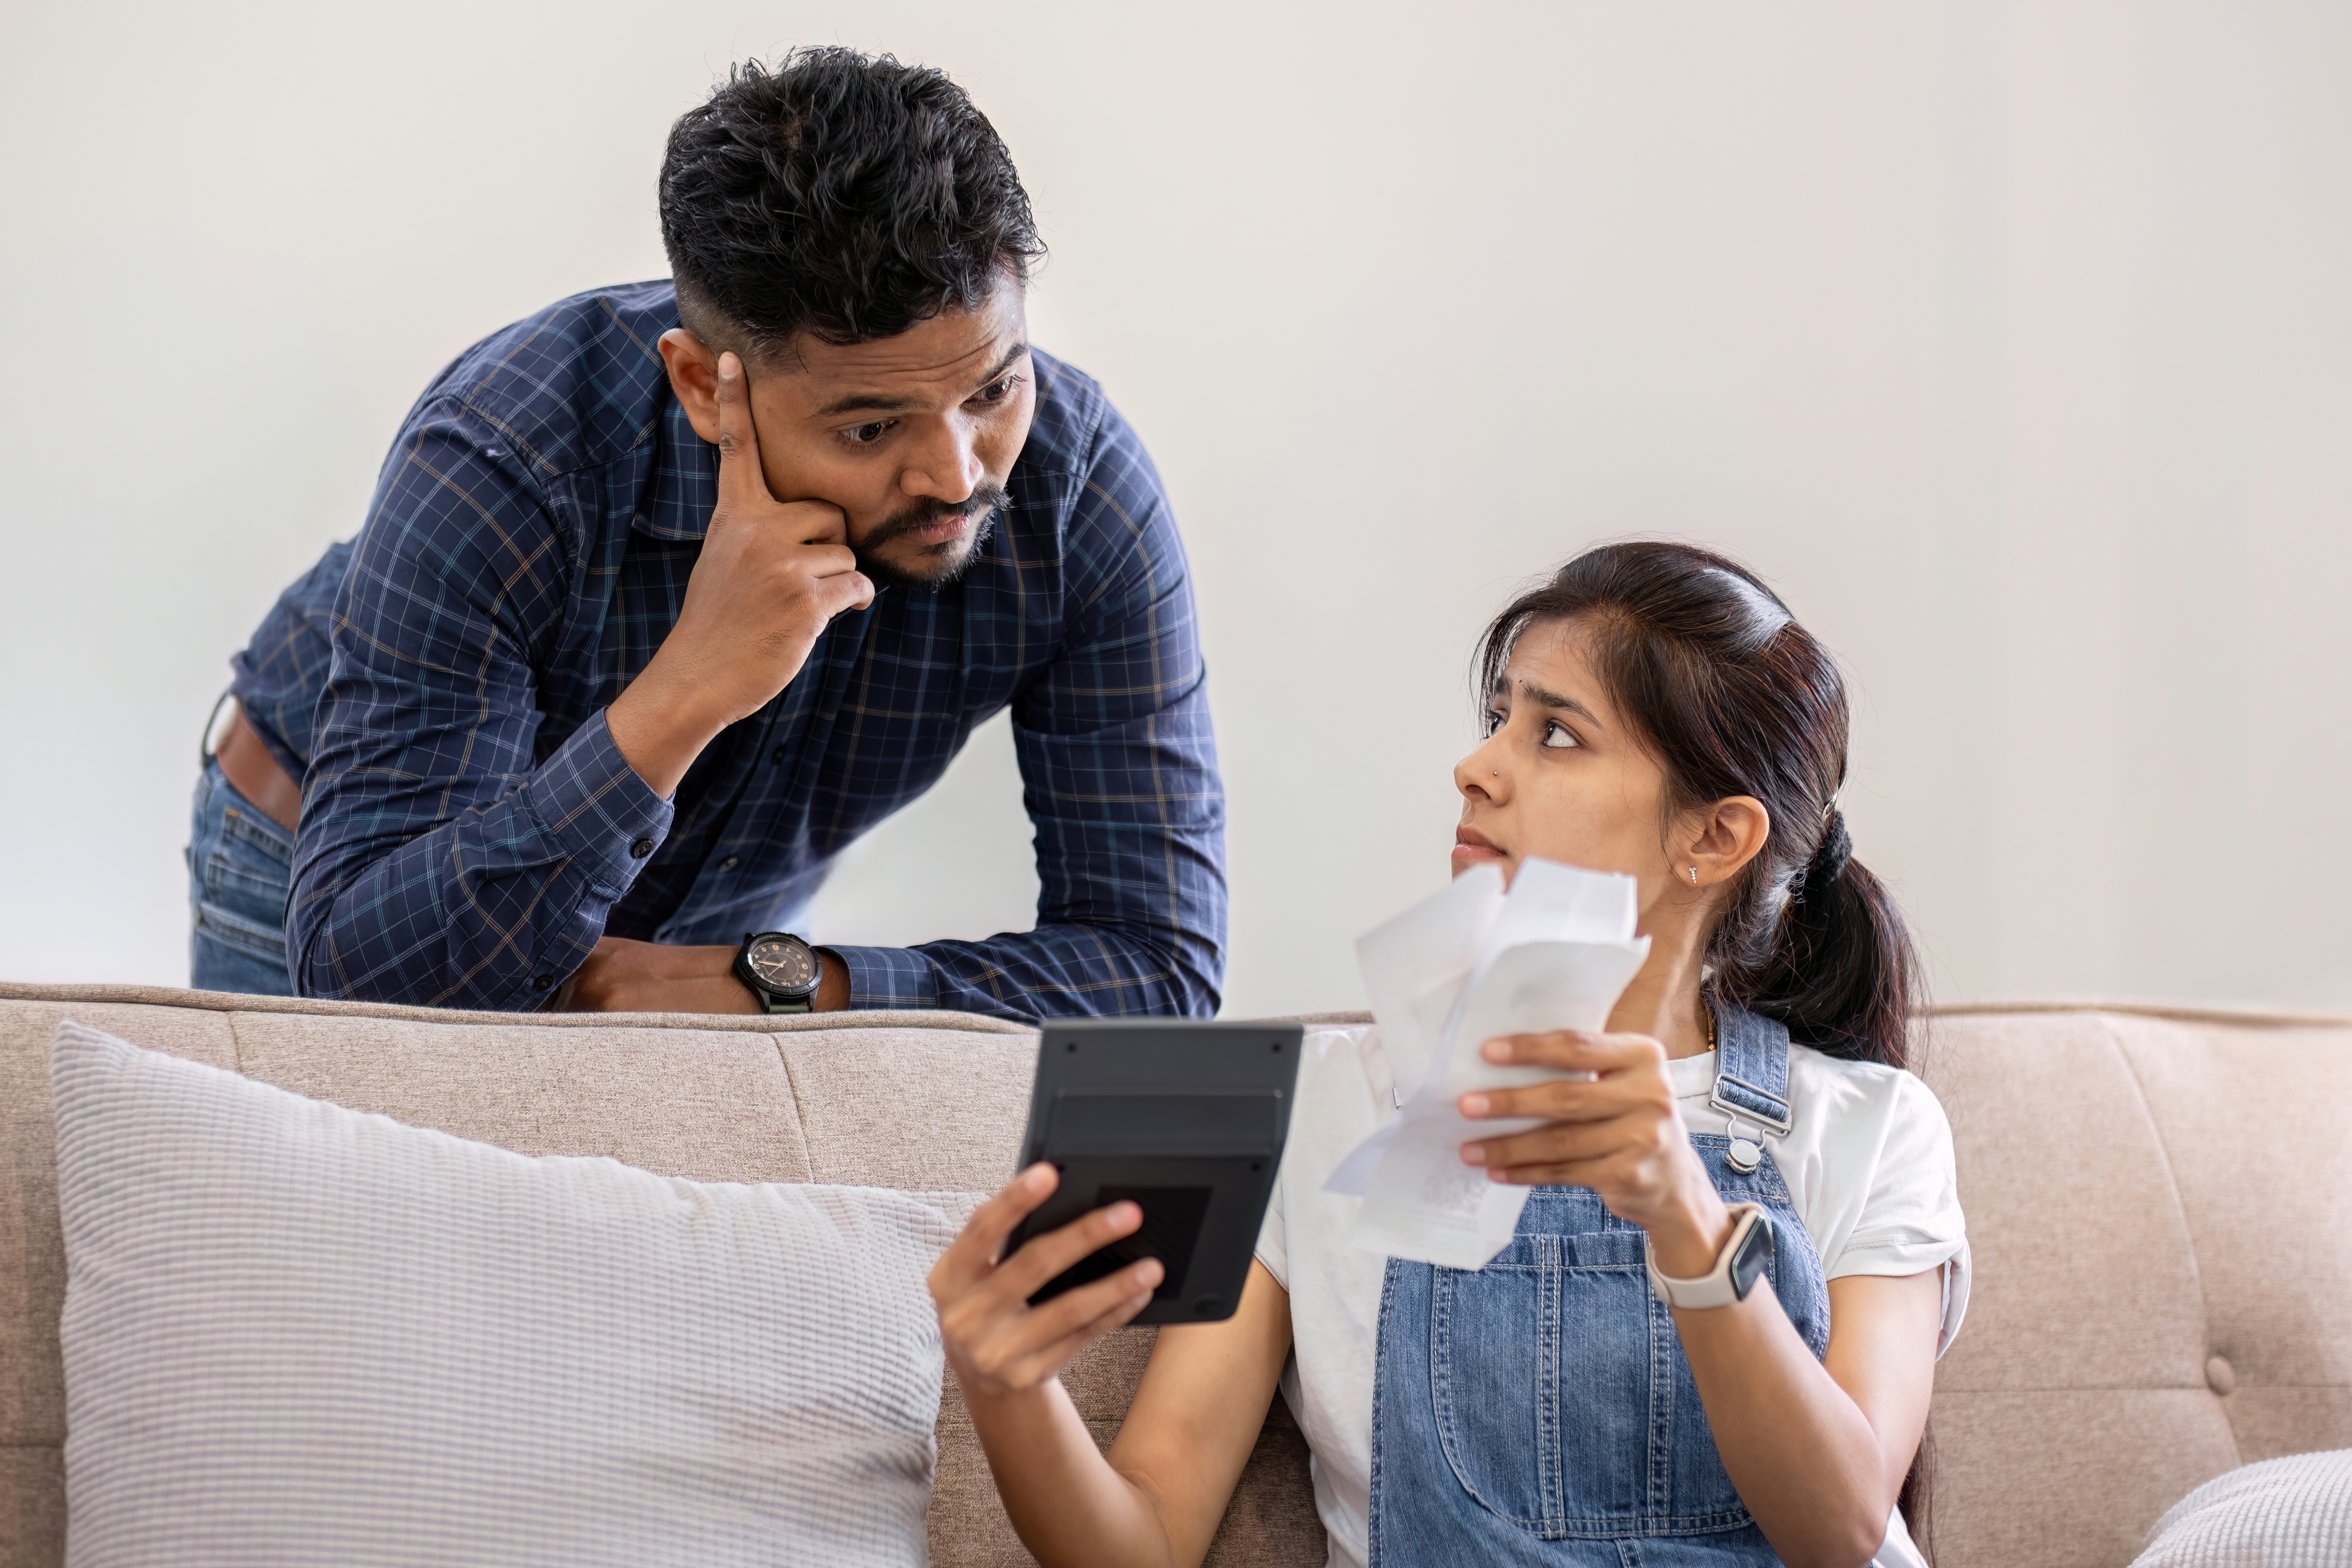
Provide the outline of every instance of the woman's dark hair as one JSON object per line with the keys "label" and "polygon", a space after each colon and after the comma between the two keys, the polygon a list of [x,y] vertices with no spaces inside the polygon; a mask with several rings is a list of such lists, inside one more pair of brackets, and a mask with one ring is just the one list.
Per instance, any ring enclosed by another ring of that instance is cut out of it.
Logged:
{"label": "woman's dark hair", "polygon": [[804,330],[828,342],[849,343],[895,336],[951,307],[969,310],[985,300],[1007,273],[1020,279],[1043,254],[1027,196],[1003,142],[967,95],[942,72],[836,47],[793,49],[771,70],[754,60],[733,68],[704,104],[680,117],[671,131],[658,184],[660,222],[686,326],[751,355],[783,345]]}
{"label": "woman's dark hair", "polygon": [[1834,1056],[1909,1065],[1909,1016],[1918,999],[1919,967],[1906,926],[1888,891],[1853,855],[1837,795],[1845,775],[1849,718],[1843,678],[1834,661],[1756,576],[1730,559],[1687,545],[1643,540],[1589,549],[1503,610],[1482,637],[1477,664],[1482,695],[1496,689],[1517,641],[1531,625],[1573,620],[1585,633],[1595,674],[1665,773],[1667,813],[1695,810],[1736,794],[1758,799],[1769,815],[1768,843],[1735,881],[1705,954],[1710,993],[1785,1023],[1792,1040]]}

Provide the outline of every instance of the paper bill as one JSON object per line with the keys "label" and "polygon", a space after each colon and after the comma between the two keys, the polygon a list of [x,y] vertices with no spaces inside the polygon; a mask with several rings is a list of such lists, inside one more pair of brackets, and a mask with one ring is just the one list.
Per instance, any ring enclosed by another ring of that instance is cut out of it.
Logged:
{"label": "paper bill", "polygon": [[[1472,893],[1432,899],[1360,943],[1361,959],[1398,949],[1379,940],[1390,933],[1409,932],[1436,950],[1424,963],[1376,981],[1367,970],[1385,1051],[1391,1014],[1412,1033],[1406,1050],[1423,1054],[1405,1091],[1406,1068],[1397,1068],[1403,1106],[1335,1170],[1327,1189],[1363,1195],[1354,1243],[1388,1255],[1462,1269],[1480,1269],[1508,1243],[1529,1189],[1494,1182],[1458,1157],[1462,1142],[1526,1130],[1532,1120],[1467,1122],[1454,1108],[1460,1095],[1476,1089],[1522,1086],[1557,1075],[1552,1071],[1486,1062],[1479,1047],[1498,1035],[1563,1029],[1598,1030],[1648,954],[1648,938],[1637,936],[1633,879],[1528,860],[1498,907]],[[1428,1037],[1430,1001],[1441,988],[1453,998],[1433,1040]],[[1448,983],[1442,963],[1466,945],[1473,950],[1466,975]]]}
{"label": "paper bill", "polygon": [[1499,866],[1481,865],[1451,881],[1446,889],[1359,938],[1356,950],[1386,1057],[1395,1080],[1396,1104],[1410,1099],[1415,1092],[1479,957],[1479,945],[1507,903]]}

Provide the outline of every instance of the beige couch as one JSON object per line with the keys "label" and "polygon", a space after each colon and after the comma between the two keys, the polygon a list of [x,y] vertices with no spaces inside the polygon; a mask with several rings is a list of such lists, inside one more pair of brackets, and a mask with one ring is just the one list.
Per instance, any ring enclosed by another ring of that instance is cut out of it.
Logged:
{"label": "beige couch", "polygon": [[[1927,1074],[1951,1113],[1976,1259],[1976,1288],[1965,1331],[1939,1369],[1933,1425],[1939,1459],[1933,1538],[1941,1568],[2124,1564],[2162,1509],[2194,1485],[2242,1462],[2352,1441],[2352,1021],[2126,1008],[1954,1009],[1935,1019]],[[929,1189],[987,1189],[1009,1175],[1023,1122],[1034,1039],[1015,1027],[960,1014],[874,1013],[787,1020],[622,1017],[516,1018],[131,988],[0,987],[0,1568],[49,1568],[63,1559],[63,1395],[57,1334],[63,1284],[46,1071],[50,1030],[68,1015],[148,1047],[208,1061],[294,1091],[530,1153],[603,1154],[656,1171],[702,1179],[851,1182]],[[1319,1563],[1323,1555],[1298,1437],[1278,1401],[1211,1560],[1230,1563]],[[941,1565],[1023,1562],[950,1382],[931,1524],[932,1554]],[[1150,1331],[1131,1330],[1095,1351],[1070,1375],[1080,1408],[1107,1440],[1139,1376]]]}

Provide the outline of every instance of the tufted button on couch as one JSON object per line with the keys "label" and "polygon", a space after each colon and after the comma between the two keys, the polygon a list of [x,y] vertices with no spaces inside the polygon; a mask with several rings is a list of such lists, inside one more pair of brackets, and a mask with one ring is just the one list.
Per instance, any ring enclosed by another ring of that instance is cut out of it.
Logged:
{"label": "tufted button on couch", "polygon": [[[1965,1329],[1937,1371],[1932,1543],[1940,1568],[2109,1568],[2128,1563],[2161,1511],[2195,1485],[2247,1461],[2352,1444],[2352,1234],[2342,1197],[2352,1182],[2352,1021],[2109,1006],[1948,1009],[1927,1020],[1926,1074],[1951,1113],[1975,1258],[1975,1290]],[[864,1013],[794,1019],[479,1015],[142,988],[0,986],[0,1568],[53,1568],[64,1560],[63,1393],[57,1330],[65,1284],[46,1071],[50,1031],[68,1016],[141,1045],[210,1062],[296,1092],[531,1154],[605,1155],[661,1173],[707,1180],[846,1182],[930,1190],[989,1190],[1010,1175],[1025,1112],[1034,1035],[997,1020],[946,1013]],[[1225,1565],[1321,1562],[1303,1441],[1277,1399],[1209,1561]],[[1003,1517],[950,1378],[942,1410],[930,1534],[933,1561],[950,1567],[1027,1562]],[[1139,1377],[1151,1331],[1129,1330],[1095,1347],[1066,1375],[1079,1410],[1107,1443]]]}

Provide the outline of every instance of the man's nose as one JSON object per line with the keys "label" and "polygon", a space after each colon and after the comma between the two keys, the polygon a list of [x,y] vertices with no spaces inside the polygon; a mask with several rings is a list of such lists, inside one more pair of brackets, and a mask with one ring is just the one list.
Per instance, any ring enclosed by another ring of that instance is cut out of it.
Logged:
{"label": "man's nose", "polygon": [[902,489],[910,496],[934,498],[953,506],[969,498],[985,476],[985,466],[979,459],[971,432],[950,421],[913,455],[901,477]]}

